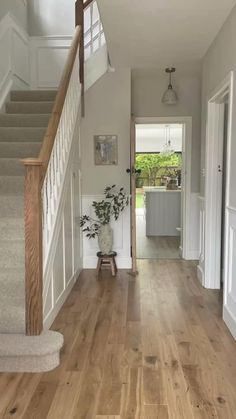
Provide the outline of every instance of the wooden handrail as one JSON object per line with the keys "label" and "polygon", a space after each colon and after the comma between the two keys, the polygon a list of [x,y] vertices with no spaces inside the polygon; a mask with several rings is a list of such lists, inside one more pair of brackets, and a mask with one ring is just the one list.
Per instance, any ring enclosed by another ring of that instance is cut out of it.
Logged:
{"label": "wooden handrail", "polygon": [[25,290],[26,300],[25,304],[26,320],[26,335],[37,335],[41,334],[43,327],[43,298],[42,294],[43,284],[43,262],[42,215],[43,217],[41,191],[57,133],[73,69],[78,52],[78,48],[81,47],[82,32],[82,28],[77,25],[68,57],[58,90],[50,119],[38,158],[29,158],[21,160],[25,167],[25,192],[24,196],[25,232]]}
{"label": "wooden handrail", "polygon": [[83,4],[83,8],[85,9],[93,2],[95,1],[93,0],[86,0]]}
{"label": "wooden handrail", "polygon": [[84,5],[83,0],[76,0],[75,5],[75,26],[80,26],[81,28],[81,46],[79,54],[80,64],[80,73],[81,93],[81,113],[83,117],[85,114],[85,108],[84,87],[84,60],[85,62],[84,53]]}

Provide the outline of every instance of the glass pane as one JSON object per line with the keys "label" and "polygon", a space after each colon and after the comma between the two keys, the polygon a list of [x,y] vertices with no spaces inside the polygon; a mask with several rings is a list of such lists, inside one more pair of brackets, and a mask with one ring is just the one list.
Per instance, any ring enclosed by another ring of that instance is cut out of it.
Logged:
{"label": "glass pane", "polygon": [[101,35],[101,45],[105,45],[106,43],[105,36],[103,32]]}
{"label": "glass pane", "polygon": [[85,62],[91,55],[91,46],[87,46],[89,47],[85,48],[84,52],[85,58]]}
{"label": "glass pane", "polygon": [[98,37],[95,41],[94,39],[93,46],[93,52],[94,52],[99,49],[99,41]]}
{"label": "glass pane", "polygon": [[99,33],[99,24],[96,24],[93,28],[93,40]]}
{"label": "glass pane", "polygon": [[93,11],[93,18],[92,20],[93,24],[97,21],[99,20],[99,13],[96,1],[94,4],[93,2],[93,9],[92,7]]}
{"label": "glass pane", "polygon": [[84,40],[84,44],[85,46],[89,43],[91,42],[91,32],[89,31],[85,37]]}
{"label": "glass pane", "polygon": [[91,9],[90,7],[86,9],[84,15],[84,32],[86,33],[90,27],[91,25]]}

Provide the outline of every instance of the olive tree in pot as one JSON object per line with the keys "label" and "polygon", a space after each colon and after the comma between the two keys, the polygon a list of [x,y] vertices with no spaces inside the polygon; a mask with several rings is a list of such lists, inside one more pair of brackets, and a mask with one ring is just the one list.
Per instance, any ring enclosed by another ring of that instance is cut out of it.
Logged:
{"label": "olive tree in pot", "polygon": [[116,184],[111,186],[107,186],[104,191],[105,198],[100,201],[93,201],[92,206],[96,215],[96,219],[88,215],[84,215],[80,217],[80,226],[82,227],[82,231],[86,233],[86,237],[90,239],[98,237],[98,243],[100,250],[103,254],[107,254],[111,253],[113,244],[113,232],[110,223],[112,219],[117,220],[128,204],[129,203],[129,199],[123,188],[116,190]]}

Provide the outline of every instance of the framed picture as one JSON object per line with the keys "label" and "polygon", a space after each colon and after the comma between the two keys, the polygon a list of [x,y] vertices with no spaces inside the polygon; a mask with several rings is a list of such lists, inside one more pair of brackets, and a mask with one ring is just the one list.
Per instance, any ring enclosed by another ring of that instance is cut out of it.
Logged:
{"label": "framed picture", "polygon": [[117,165],[118,163],[118,148],[117,144],[118,140],[118,136],[116,135],[95,135],[94,138],[94,149],[95,161],[95,165]]}

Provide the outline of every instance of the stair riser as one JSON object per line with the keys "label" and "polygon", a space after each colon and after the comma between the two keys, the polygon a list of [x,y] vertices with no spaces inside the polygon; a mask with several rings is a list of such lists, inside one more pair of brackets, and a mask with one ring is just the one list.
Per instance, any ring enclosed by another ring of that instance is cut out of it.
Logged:
{"label": "stair riser", "polygon": [[17,241],[13,240],[5,241],[0,240],[0,263],[1,269],[6,268],[16,268],[20,267],[20,268],[24,267],[25,263],[25,245],[23,240]]}
{"label": "stair riser", "polygon": [[0,217],[0,230],[1,240],[16,240],[23,239],[24,237],[24,219],[22,218],[19,219],[15,218],[7,218],[1,219]]}
{"label": "stair riser", "polygon": [[[23,197],[24,189],[24,177],[22,176],[16,177],[18,176],[0,176],[0,194],[6,196],[12,196],[12,198],[15,198],[11,195],[16,195],[16,199],[17,197],[19,200],[19,195]],[[0,203],[0,207],[1,209],[2,198],[6,199],[4,198],[6,197],[1,197]],[[23,203],[23,198],[21,198],[22,200],[22,205]],[[17,203],[18,205],[18,200]]]}
{"label": "stair riser", "polygon": [[6,105],[6,112],[9,114],[48,114],[52,112],[53,104],[53,102],[8,102]]}
{"label": "stair riser", "polygon": [[23,143],[18,142],[2,143],[0,141],[0,157],[3,158],[21,158],[34,157],[38,156],[41,147],[41,143],[31,143],[21,142]]}
{"label": "stair riser", "polygon": [[[13,334],[24,334],[25,332],[25,310],[22,308],[21,310],[17,310],[15,309],[17,308],[13,307],[11,308],[12,312],[15,311],[15,315],[14,315],[8,311],[7,316],[0,312],[0,333]],[[2,358],[0,356],[0,362]]]}
{"label": "stair riser", "polygon": [[0,142],[10,141],[15,142],[35,142],[42,141],[46,131],[46,127],[33,127],[35,128],[27,127],[23,127],[25,128],[20,127],[16,128],[17,127],[0,127]]}
{"label": "stair riser", "polygon": [[5,158],[7,159],[0,159],[0,176],[24,176],[25,170],[25,169],[22,163],[17,159],[9,159]]}
{"label": "stair riser", "polygon": [[8,218],[15,217],[20,218],[24,216],[24,203],[23,196],[1,196],[0,203],[0,217],[4,218]]}
{"label": "stair riser", "polygon": [[[19,307],[24,307],[25,303],[25,291],[23,287],[23,282],[20,287],[17,283],[15,283],[10,285],[10,287],[3,287],[1,291],[0,300],[0,304],[1,306],[5,306],[12,307],[12,309]],[[13,292],[15,288],[15,295]],[[9,292],[11,289],[11,293]]]}
{"label": "stair riser", "polygon": [[49,115],[35,115],[11,114],[1,114],[0,117],[0,127],[47,127],[49,119]]}
{"label": "stair riser", "polygon": [[15,269],[11,268],[0,269],[0,282],[3,283],[12,283],[13,285],[13,289],[15,283],[20,283],[24,284],[25,280],[25,270],[24,268],[20,269],[16,268]]}
{"label": "stair riser", "polygon": [[12,91],[10,97],[11,97],[11,101],[21,101],[19,102],[25,101],[29,102],[30,101],[38,102],[43,101],[43,102],[48,101],[54,101],[56,96],[57,91],[42,91],[36,90],[38,91]]}

